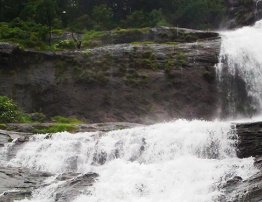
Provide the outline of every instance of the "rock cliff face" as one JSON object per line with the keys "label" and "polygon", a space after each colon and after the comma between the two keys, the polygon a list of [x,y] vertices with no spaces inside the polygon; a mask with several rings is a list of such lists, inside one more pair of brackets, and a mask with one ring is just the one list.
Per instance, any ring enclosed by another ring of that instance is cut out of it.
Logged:
{"label": "rock cliff face", "polygon": [[258,0],[248,0],[244,1],[238,0],[226,0],[227,8],[228,8],[227,12],[227,16],[226,23],[223,24],[223,27],[229,28],[233,28],[245,26],[253,24],[256,21],[262,18],[262,1]]}
{"label": "rock cliff face", "polygon": [[[217,33],[192,31],[187,31],[191,43],[182,43],[166,42],[160,43],[152,42],[147,44],[142,42],[133,44],[116,44],[79,51],[63,52],[56,53],[48,52],[25,51],[9,44],[0,44],[0,94],[12,97],[26,112],[42,112],[48,115],[74,115],[82,117],[91,122],[126,121],[133,122],[150,122],[167,120],[173,118],[200,118],[211,119],[215,113],[217,101],[217,94],[214,65],[217,63],[220,46],[220,40]],[[186,37],[182,33],[180,37]]]}

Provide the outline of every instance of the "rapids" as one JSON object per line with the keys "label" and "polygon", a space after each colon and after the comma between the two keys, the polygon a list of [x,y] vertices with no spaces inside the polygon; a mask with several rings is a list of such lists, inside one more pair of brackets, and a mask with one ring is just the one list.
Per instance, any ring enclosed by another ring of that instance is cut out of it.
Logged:
{"label": "rapids", "polygon": [[[6,166],[16,166],[51,172],[56,175],[66,172],[88,173],[93,171],[99,175],[93,186],[82,190],[82,194],[71,200],[75,202],[97,202],[101,201],[112,202],[171,202],[175,201],[188,202],[220,201],[223,196],[223,185],[230,179],[236,176],[246,179],[256,172],[252,158],[240,159],[236,158],[235,146],[237,139],[234,127],[228,122],[215,121],[211,122],[195,120],[194,121],[178,120],[172,122],[109,132],[81,133],[73,135],[68,133],[62,133],[51,136],[41,135],[34,136],[17,152],[16,156],[6,161]],[[42,187],[34,191],[32,199],[21,200],[25,202],[55,202],[56,189],[65,182],[57,182],[53,176],[46,182],[48,186]]]}
{"label": "rapids", "polygon": [[[236,157],[236,146],[238,138],[232,121],[176,120],[171,122],[108,132],[77,133],[79,134],[61,133],[50,135],[36,135],[29,138],[31,139],[16,150],[15,155],[8,155],[14,149],[14,143],[9,143],[0,149],[0,162],[2,166],[20,167],[40,171],[49,172],[52,176],[45,181],[44,185],[33,191],[32,198],[19,201],[22,202],[55,202],[59,190],[64,189],[69,192],[66,179],[57,181],[57,177],[65,173],[76,173],[75,180],[88,173],[94,173],[98,174],[91,186],[82,187],[76,196],[71,196],[69,201],[76,202],[196,202],[229,201],[223,188],[227,182],[235,177],[240,177],[245,180],[257,172],[252,158],[240,159]],[[253,27],[246,27],[232,31],[221,32],[222,42],[220,57],[220,61],[216,68],[218,79],[220,84],[226,83],[227,95],[229,103],[229,114],[238,114],[237,102],[242,99],[236,91],[236,83],[231,80],[227,82],[228,75],[234,78],[238,77],[244,82],[244,86],[247,93],[247,99],[250,107],[246,110],[260,112],[262,107],[262,21],[258,21]]]}

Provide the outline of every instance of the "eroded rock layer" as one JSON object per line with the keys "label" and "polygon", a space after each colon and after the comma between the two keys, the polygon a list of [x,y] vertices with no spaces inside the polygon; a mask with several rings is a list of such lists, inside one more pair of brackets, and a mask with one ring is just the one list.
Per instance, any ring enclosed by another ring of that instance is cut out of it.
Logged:
{"label": "eroded rock layer", "polygon": [[[172,42],[154,43],[118,44],[77,51],[53,53],[48,52],[25,51],[8,44],[0,44],[0,94],[11,97],[28,112],[42,112],[51,116],[59,114],[67,116],[74,115],[82,117],[91,122],[125,121],[134,122],[152,122],[174,118],[201,118],[208,119],[212,118],[216,111],[217,99],[217,91],[214,65],[218,62],[218,57],[220,46],[220,40],[216,33],[204,34],[191,32],[194,40],[189,43],[176,43]],[[186,31],[188,35],[191,31]],[[201,36],[198,40],[197,36]]]}

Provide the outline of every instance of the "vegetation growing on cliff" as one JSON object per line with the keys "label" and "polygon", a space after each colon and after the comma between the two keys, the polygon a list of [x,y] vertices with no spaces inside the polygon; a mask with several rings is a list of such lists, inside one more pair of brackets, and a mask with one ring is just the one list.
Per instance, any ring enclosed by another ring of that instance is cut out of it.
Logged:
{"label": "vegetation growing on cliff", "polygon": [[54,123],[54,124],[46,126],[43,125],[39,125],[34,128],[32,132],[36,134],[42,134],[55,133],[67,131],[70,132],[74,132],[76,130],[76,126],[75,124],[63,123]]}
{"label": "vegetation growing on cliff", "polygon": [[5,96],[0,96],[0,129],[14,129],[9,127],[8,128],[8,123],[33,123],[37,125],[32,125],[32,131],[30,132],[37,133],[53,133],[67,131],[72,132],[76,130],[76,124],[78,124],[82,123],[81,121],[73,117],[69,117],[57,116],[51,118],[51,123],[46,125],[44,124],[38,124],[47,121],[48,121],[44,114],[40,113],[36,113],[28,114],[22,112],[13,100]]}
{"label": "vegetation growing on cliff", "polygon": [[224,0],[189,0],[185,1],[177,0],[147,0],[143,1],[137,0],[104,0],[96,1],[74,0],[11,0],[9,1],[0,1],[0,40],[16,42],[25,47],[31,47],[41,49],[46,49],[48,44],[54,49],[73,48],[73,42],[77,42],[77,38],[72,38],[72,41],[67,41],[56,44],[51,44],[51,39],[53,34],[57,34],[58,29],[61,34],[65,31],[79,32],[83,33],[89,31],[83,39],[87,45],[92,37],[97,37],[98,31],[110,30],[114,29],[119,30],[123,30],[127,28],[133,28],[152,27],[166,25],[193,28],[200,28],[204,29],[217,27],[223,16],[225,9]]}
{"label": "vegetation growing on cliff", "polygon": [[0,96],[0,123],[16,122],[20,120],[19,119],[20,112],[17,106],[12,100],[5,96]]}

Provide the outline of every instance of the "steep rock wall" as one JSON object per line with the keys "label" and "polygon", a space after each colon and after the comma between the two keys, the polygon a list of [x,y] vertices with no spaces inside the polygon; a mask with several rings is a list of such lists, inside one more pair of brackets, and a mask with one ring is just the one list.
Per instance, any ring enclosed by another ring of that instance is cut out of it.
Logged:
{"label": "steep rock wall", "polygon": [[199,118],[210,119],[215,115],[217,106],[217,91],[214,65],[218,62],[218,57],[220,46],[220,38],[214,33],[204,39],[189,43],[136,44],[121,44],[101,47],[79,51],[53,53],[30,51],[25,51],[9,44],[0,44],[0,94],[12,97],[26,112],[42,112],[50,116],[59,115],[69,116],[73,115],[85,118],[89,122],[123,121],[136,122],[151,122],[167,120],[174,118]]}
{"label": "steep rock wall", "polygon": [[227,10],[227,17],[225,21],[222,25],[223,28],[235,28],[255,24],[253,23],[262,18],[262,1],[258,0],[226,0]]}

